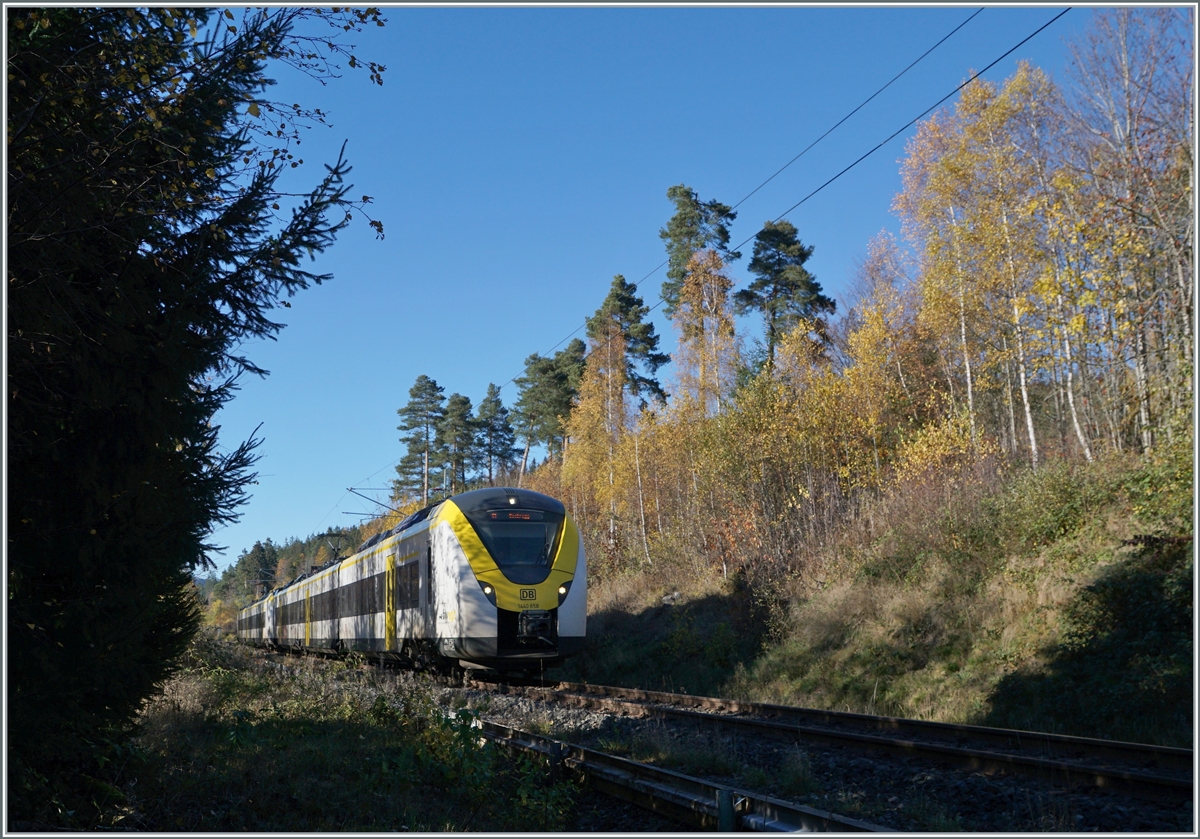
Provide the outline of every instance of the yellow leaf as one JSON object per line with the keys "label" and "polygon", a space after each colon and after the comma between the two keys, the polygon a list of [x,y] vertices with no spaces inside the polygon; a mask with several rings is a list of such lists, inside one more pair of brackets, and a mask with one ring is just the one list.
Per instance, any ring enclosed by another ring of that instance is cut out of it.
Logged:
{"label": "yellow leaf", "polygon": [[260,109],[256,103],[251,103],[248,108],[248,112],[254,117],[258,117],[260,113]]}

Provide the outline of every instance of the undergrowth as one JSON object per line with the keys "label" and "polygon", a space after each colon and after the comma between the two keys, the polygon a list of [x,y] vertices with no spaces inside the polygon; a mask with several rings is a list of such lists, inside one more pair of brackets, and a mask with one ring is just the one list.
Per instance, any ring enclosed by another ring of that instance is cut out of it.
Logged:
{"label": "undergrowth", "polygon": [[[856,557],[824,591],[796,599],[787,637],[731,677],[727,691],[760,699],[840,709],[1192,746],[1192,452],[1180,448],[1143,461],[1115,457],[1093,464],[1058,463],[989,477],[930,502],[914,500],[915,520],[893,513],[883,517],[882,535],[864,544],[842,546],[843,554]],[[920,485],[907,488],[914,495],[938,495],[936,490]]]}
{"label": "undergrowth", "polygon": [[136,753],[113,786],[117,826],[151,831],[266,832],[369,831],[556,830],[567,824],[575,792],[568,782],[548,783],[548,768],[528,759],[511,757],[480,738],[471,711],[451,712],[437,705],[429,688],[410,674],[396,674],[350,660],[316,665],[302,659],[276,666],[230,644],[202,638],[196,641],[181,672],[145,710]]}
{"label": "undergrowth", "polygon": [[1142,459],[1113,455],[1093,463],[1050,462],[1038,470],[998,463],[978,464],[958,475],[936,474],[895,489],[846,525],[840,539],[822,549],[828,559],[818,573],[800,574],[806,585],[790,579],[747,579],[692,560],[606,578],[591,590],[588,650],[559,672],[564,678],[918,718],[997,725],[1184,746],[1192,746],[1193,466],[1189,440]]}
{"label": "undergrowth", "polygon": [[588,643],[584,652],[553,671],[561,679],[697,694],[715,694],[738,663],[759,655],[769,634],[771,604],[764,594],[748,585],[743,575],[697,576],[675,567],[663,567],[648,571],[638,571],[610,578],[589,592]]}

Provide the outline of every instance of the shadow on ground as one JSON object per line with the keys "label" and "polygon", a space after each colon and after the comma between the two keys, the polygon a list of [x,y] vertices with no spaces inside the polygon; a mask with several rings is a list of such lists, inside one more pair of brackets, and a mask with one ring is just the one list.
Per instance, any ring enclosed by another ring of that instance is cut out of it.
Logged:
{"label": "shadow on ground", "polygon": [[1194,563],[1191,537],[1167,538],[1141,537],[1136,553],[1080,592],[1065,612],[1065,625],[1060,644],[1043,652],[1044,666],[1034,670],[1020,670],[1001,679],[992,695],[990,712],[982,722],[988,725],[1187,747],[1192,748],[1193,706],[1193,594]]}
{"label": "shadow on ground", "polygon": [[750,662],[762,651],[767,625],[765,611],[742,581],[732,583],[728,594],[711,594],[692,599],[667,597],[662,602],[636,613],[609,609],[589,616],[587,648],[555,671],[556,676],[565,680],[717,696],[740,662]]}

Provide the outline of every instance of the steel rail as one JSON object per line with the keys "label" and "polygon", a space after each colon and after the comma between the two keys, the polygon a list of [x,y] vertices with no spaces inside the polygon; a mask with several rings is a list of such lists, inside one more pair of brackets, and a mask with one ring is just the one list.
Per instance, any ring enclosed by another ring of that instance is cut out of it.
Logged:
{"label": "steel rail", "polygon": [[587,783],[602,792],[631,802],[677,821],[694,824],[706,830],[780,832],[894,832],[890,828],[785,801],[750,791],[724,786],[670,770],[645,764],[487,721],[478,721],[482,734],[493,741],[513,749],[542,754],[550,760],[552,775],[565,768],[586,778]]}
{"label": "steel rail", "polygon": [[[1168,747],[1149,747],[1033,733],[830,712],[809,712],[799,709],[676,694],[564,683],[558,689],[542,688],[528,689],[553,701],[585,707],[625,711],[629,713],[687,720],[756,736],[830,743],[879,750],[906,756],[919,755],[953,763],[968,769],[1017,772],[1040,777],[1065,785],[1085,784],[1135,795],[1175,799],[1192,797],[1194,780],[1143,771],[1091,766],[1081,763],[880,735],[799,725],[793,723],[691,711],[672,707],[668,704],[691,704],[744,712],[752,709],[761,714],[767,709],[804,718],[807,712],[821,719],[875,724],[877,728],[912,728],[929,732],[978,736],[993,733],[1009,738],[1019,735],[1023,744],[1038,743],[1042,737],[1079,748],[1095,743],[1116,747],[1123,746],[1148,749],[1159,755]],[[1173,750],[1191,755],[1191,750]]]}
{"label": "steel rail", "polygon": [[984,740],[1005,748],[1063,752],[1080,752],[1090,756],[1105,756],[1165,769],[1191,771],[1194,765],[1194,754],[1192,749],[999,728],[814,709],[792,706],[608,686],[573,683],[559,683],[556,689],[573,693],[592,694],[678,706],[702,708],[772,718],[781,717],[880,730],[908,729],[948,737]]}

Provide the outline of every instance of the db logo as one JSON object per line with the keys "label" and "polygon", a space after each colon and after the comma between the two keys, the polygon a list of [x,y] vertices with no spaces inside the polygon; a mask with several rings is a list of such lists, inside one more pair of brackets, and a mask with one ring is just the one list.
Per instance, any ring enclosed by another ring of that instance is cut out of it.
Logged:
{"label": "db logo", "polygon": [[525,600],[536,600],[536,589],[520,589],[520,599],[524,601]]}

